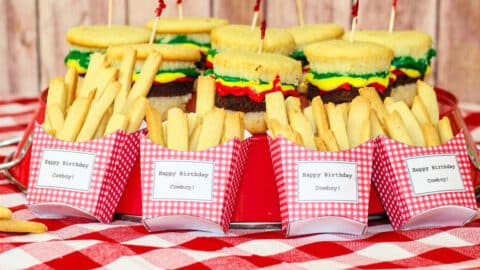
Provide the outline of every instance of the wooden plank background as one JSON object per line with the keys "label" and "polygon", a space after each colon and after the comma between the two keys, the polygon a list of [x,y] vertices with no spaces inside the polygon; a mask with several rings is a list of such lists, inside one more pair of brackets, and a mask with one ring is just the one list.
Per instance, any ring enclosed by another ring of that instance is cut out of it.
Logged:
{"label": "wooden plank background", "polygon": [[[50,78],[64,75],[63,57],[69,51],[64,36],[69,28],[77,25],[107,23],[108,0],[1,0],[0,5],[0,96],[23,95],[37,95],[39,91],[47,86]],[[460,100],[480,103],[480,91],[476,91],[476,87],[480,86],[480,64],[480,40],[476,34],[480,29],[480,0],[468,0],[445,1],[437,0],[403,0],[398,2],[396,29],[415,29],[427,32],[436,40],[434,45],[438,52],[429,81],[454,93]],[[184,0],[184,15],[215,16],[229,19],[231,23],[250,24],[254,0]],[[351,18],[350,14],[351,0],[304,0],[305,23],[318,23],[335,22],[349,29]],[[152,19],[157,0],[114,0],[114,23],[121,24],[144,25],[147,20]],[[269,27],[285,27],[298,24],[295,0],[265,0],[262,4],[261,15],[266,18]],[[390,10],[390,0],[362,0],[360,4],[359,21],[359,29],[387,29]],[[163,16],[176,16],[175,0],[167,0],[167,9]]]}

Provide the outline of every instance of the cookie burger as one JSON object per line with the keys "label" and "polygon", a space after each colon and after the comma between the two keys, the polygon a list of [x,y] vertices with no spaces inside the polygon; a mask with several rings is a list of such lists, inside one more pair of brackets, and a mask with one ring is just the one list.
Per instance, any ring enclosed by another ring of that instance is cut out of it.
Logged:
{"label": "cookie burger", "polygon": [[289,57],[271,53],[262,53],[260,54],[243,50],[238,50],[232,49],[221,53],[216,54],[213,60],[213,71],[216,83],[216,89],[217,93],[215,103],[216,107],[222,108],[233,111],[244,112],[245,128],[254,134],[267,132],[264,118],[266,107],[264,99],[266,94],[273,91],[281,91],[284,96],[297,95],[296,89],[302,74],[301,63]]}
{"label": "cookie burger", "polygon": [[109,27],[106,25],[96,25],[92,26],[79,26],[69,29],[66,35],[66,39],[70,46],[69,54],[64,59],[66,66],[76,68],[78,73],[82,74],[86,73],[90,60],[90,55],[95,52],[99,52],[104,53],[109,46],[113,46],[129,44],[148,43],[150,34],[149,31],[143,28],[121,25],[113,25]]}
{"label": "cookie burger", "polygon": [[303,66],[306,67],[308,66],[308,62],[303,51],[304,47],[310,44],[321,41],[333,39],[338,39],[342,37],[344,33],[344,30],[342,26],[335,24],[316,24],[312,25],[308,25],[292,27],[288,28],[287,30],[294,38],[296,46],[295,50],[290,56],[299,61],[301,61]]}
{"label": "cookie burger", "polygon": [[375,87],[382,97],[389,92],[389,70],[390,64],[393,58],[393,51],[386,47],[372,43],[355,41],[351,42],[343,40],[330,40],[316,43],[307,46],[304,50],[306,57],[310,64],[310,71],[305,75],[305,79],[308,89],[307,96],[309,100],[318,95],[321,95],[324,102],[332,102],[336,104],[350,102],[358,93],[358,89],[368,86]]}
{"label": "cookie burger", "polygon": [[[227,26],[218,27],[212,30],[211,35],[211,48],[207,55],[207,68],[211,68],[213,64],[213,57],[218,53],[224,52],[229,49],[241,49],[252,52],[257,52],[262,30],[258,27],[253,29],[247,25],[225,25]],[[295,41],[292,35],[287,31],[283,29],[268,28],[266,31],[263,47],[263,52],[274,53],[287,56],[294,52],[295,48]]]}
{"label": "cookie burger", "polygon": [[355,40],[371,42],[385,46],[394,51],[394,57],[391,63],[391,96],[399,100],[403,100],[411,104],[416,93],[416,80],[423,80],[430,73],[431,65],[431,59],[437,54],[432,47],[432,37],[426,33],[417,31],[396,31],[392,32],[384,31],[357,31],[354,36]]}
{"label": "cookie burger", "polygon": [[113,65],[119,65],[126,48],[130,47],[137,49],[137,60],[133,76],[133,82],[137,79],[145,60],[151,52],[156,51],[160,53],[162,57],[162,62],[159,70],[156,75],[148,97],[149,102],[161,113],[165,116],[165,112],[170,108],[175,107],[179,107],[185,110],[185,106],[191,98],[194,86],[194,82],[200,73],[195,64],[201,59],[200,52],[196,49],[179,45],[159,44],[140,44],[138,45],[131,45],[110,47],[107,51],[107,57],[111,60]]}
{"label": "cookie burger", "polygon": [[[211,17],[183,17],[180,19],[177,17],[167,17],[165,18],[159,18],[156,30],[156,37],[155,42],[162,44],[171,44],[188,46],[200,50],[203,56],[205,56],[210,48],[210,33],[214,28],[228,24],[228,21],[223,19]],[[146,29],[152,30],[154,26],[154,20],[150,20],[146,25]]]}

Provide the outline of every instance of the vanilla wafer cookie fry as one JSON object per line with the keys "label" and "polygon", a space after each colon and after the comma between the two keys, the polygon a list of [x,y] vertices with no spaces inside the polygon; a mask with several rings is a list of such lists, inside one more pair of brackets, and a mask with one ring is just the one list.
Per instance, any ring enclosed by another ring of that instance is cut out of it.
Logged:
{"label": "vanilla wafer cookie fry", "polygon": [[132,48],[125,48],[125,50],[119,71],[118,76],[118,81],[120,82],[121,86],[120,90],[115,100],[114,105],[114,112],[121,113],[126,113],[126,104],[129,93],[131,89],[132,79],[133,74],[135,66],[137,54],[136,50]]}
{"label": "vanilla wafer cookie fry", "polygon": [[12,215],[12,213],[10,209],[6,207],[0,205],[0,220],[3,219],[11,219]]}
{"label": "vanilla wafer cookie fry", "polygon": [[148,133],[148,138],[154,142],[160,145],[165,147],[166,146],[164,138],[163,130],[162,117],[161,113],[157,111],[154,107],[149,104],[148,103],[146,110],[146,114],[145,116],[147,125]]}
{"label": "vanilla wafer cookie fry", "polygon": [[359,94],[367,99],[368,99],[370,106],[375,112],[378,120],[383,124],[383,120],[387,113],[387,111],[376,89],[372,87],[366,87],[359,89]]}
{"label": "vanilla wafer cookie fry", "polygon": [[110,118],[105,129],[104,135],[107,135],[115,132],[119,130],[123,130],[124,131],[127,129],[128,125],[128,119],[126,115],[119,113],[113,113]]}
{"label": "vanilla wafer cookie fry", "polygon": [[350,149],[350,145],[348,137],[343,111],[340,106],[336,106],[332,103],[328,103],[326,106],[326,109],[330,127],[335,137],[340,150],[346,150]]}
{"label": "vanilla wafer cookie fry", "polygon": [[70,67],[72,68],[69,68],[66,74],[64,79],[66,91],[66,100],[65,104],[67,108],[71,105],[76,96],[77,85],[78,81],[78,74],[76,68]]}
{"label": "vanilla wafer cookie fry", "polygon": [[439,121],[438,125],[439,133],[441,140],[442,143],[448,142],[452,137],[453,139],[453,134],[449,118],[447,116],[443,116]]}
{"label": "vanilla wafer cookie fry", "polygon": [[405,125],[410,138],[415,146],[425,146],[425,142],[421,126],[418,123],[416,119],[404,101],[399,101],[387,105],[386,107],[388,112],[390,113],[394,111],[397,111],[402,119],[402,120]]}
{"label": "vanilla wafer cookie fry", "polygon": [[146,97],[149,92],[152,85],[155,77],[160,67],[162,60],[162,58],[160,54],[156,52],[152,52],[147,58],[143,66],[139,76],[132,88],[128,96],[126,105],[128,109],[132,106],[136,99],[141,96]]}
{"label": "vanilla wafer cookie fry", "polygon": [[307,106],[303,111],[304,114],[306,118],[307,118],[311,125],[312,131],[313,129],[314,134],[317,134],[317,129],[313,112],[312,106]]}
{"label": "vanilla wafer cookie fry", "polygon": [[104,54],[98,53],[94,53],[90,55],[90,60],[88,68],[82,83],[82,86],[79,91],[76,92],[76,97],[88,97],[90,92],[96,89],[97,89],[96,81],[97,75],[96,71],[101,67],[105,67],[106,63],[106,57]]}
{"label": "vanilla wafer cookie fry", "polygon": [[198,151],[205,150],[212,147],[217,146],[221,141],[223,133],[225,117],[226,112],[222,109],[215,108],[214,110],[209,112],[204,116],[202,125],[202,129],[200,133],[199,138],[197,149]]}
{"label": "vanilla wafer cookie fry", "polygon": [[87,98],[77,98],[73,103],[68,112],[62,129],[56,132],[56,137],[62,140],[67,141],[75,141],[83,125],[85,120],[94,98],[96,92],[94,89]]}
{"label": "vanilla wafer cookie fry", "polygon": [[25,221],[21,220],[3,219],[5,220],[0,220],[0,232],[24,233],[43,233],[47,231],[48,230],[47,226],[42,223],[37,222]]}
{"label": "vanilla wafer cookie fry", "polygon": [[285,104],[284,97],[282,93],[278,91],[277,91],[270,93],[265,96],[266,109],[266,113],[268,114],[269,119],[275,119],[282,125],[288,125],[288,121],[287,112]]}
{"label": "vanilla wafer cookie fry", "polygon": [[417,80],[417,92],[424,104],[429,114],[430,121],[436,126],[438,125],[439,117],[439,108],[437,98],[435,91],[432,86],[431,86],[427,84],[421,80]]}
{"label": "vanilla wafer cookie fry", "polygon": [[327,116],[327,113],[322,100],[320,96],[318,96],[312,99],[312,112],[315,120],[317,131],[319,135],[326,132],[330,129]]}
{"label": "vanilla wafer cookie fry", "polygon": [[431,123],[430,117],[428,112],[420,96],[415,96],[412,105],[411,110],[418,122],[422,126],[427,123]]}
{"label": "vanilla wafer cookie fry", "polygon": [[236,137],[240,139],[241,140],[243,140],[244,135],[243,118],[243,113],[239,112],[234,112],[236,113],[226,113],[225,117],[224,126],[224,130],[221,142],[223,143],[228,141]]}
{"label": "vanilla wafer cookie fry", "polygon": [[143,120],[145,117],[146,109],[148,102],[147,98],[145,97],[138,97],[131,109],[127,112],[128,126],[126,131],[129,133],[132,133],[138,130],[141,125]]}
{"label": "vanilla wafer cookie fry", "polygon": [[328,130],[328,131],[322,134],[320,138],[321,138],[326,147],[327,150],[326,151],[334,152],[336,151],[340,151],[340,149],[338,145],[335,137],[332,131],[333,130]]}
{"label": "vanilla wafer cookie fry", "polygon": [[435,126],[431,123],[427,123],[423,125],[422,129],[425,140],[425,143],[427,147],[440,145],[441,143],[441,141],[437,130]]}
{"label": "vanilla wafer cookie fry", "polygon": [[400,115],[397,111],[393,111],[392,113],[387,114],[384,121],[385,125],[386,131],[389,137],[395,140],[409,145],[413,145],[413,141],[410,137],[406,127],[402,120],[401,116]]}
{"label": "vanilla wafer cookie fry", "polygon": [[201,116],[210,111],[215,107],[215,79],[209,76],[199,76],[197,80],[197,93],[196,108],[196,112]]}
{"label": "vanilla wafer cookie fry", "polygon": [[167,123],[167,148],[182,151],[188,151],[189,149],[188,124],[188,120],[186,114],[180,109],[175,107],[168,110],[167,115],[168,122]]}
{"label": "vanilla wafer cookie fry", "polygon": [[88,113],[84,123],[77,137],[77,141],[87,141],[92,139],[99,124],[103,116],[108,109],[113,103],[114,99],[120,89],[120,85],[117,81],[109,85],[102,95],[97,101],[93,103]]}
{"label": "vanilla wafer cookie fry", "polygon": [[310,124],[306,117],[299,111],[295,112],[290,112],[289,117],[293,130],[300,134],[305,147],[309,149],[316,150],[317,150],[313,130],[310,126]]}
{"label": "vanilla wafer cookie fry", "polygon": [[356,96],[352,101],[350,107],[350,113],[348,118],[347,129],[349,139],[349,143],[351,147],[356,147],[370,138],[370,103],[368,99],[362,96]]}

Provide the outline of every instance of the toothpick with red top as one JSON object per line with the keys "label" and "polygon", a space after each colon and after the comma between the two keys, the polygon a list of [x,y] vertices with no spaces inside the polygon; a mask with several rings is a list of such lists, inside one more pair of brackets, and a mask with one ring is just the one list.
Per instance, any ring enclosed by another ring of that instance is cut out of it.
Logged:
{"label": "toothpick with red top", "polygon": [[254,8],[254,12],[252,20],[251,28],[253,31],[255,27],[256,27],[258,19],[259,12],[260,8],[261,0],[257,0],[255,5]]}
{"label": "toothpick with red top", "polygon": [[261,24],[260,31],[261,29],[261,37],[258,50],[258,54],[261,54],[263,49],[263,45],[265,37],[266,27],[266,20],[263,20]]}
{"label": "toothpick with red top", "polygon": [[155,19],[152,30],[149,42],[149,44],[153,44],[153,43],[156,33],[158,22],[159,19],[163,11],[166,7],[164,0],[159,0],[158,2],[158,6],[155,10]]}
{"label": "toothpick with red top", "polygon": [[298,17],[300,26],[303,27],[304,25],[304,18],[303,5],[302,0],[296,0],[296,2]]}
{"label": "toothpick with red top", "polygon": [[179,19],[182,20],[183,18],[183,9],[182,0],[177,0],[177,10]]}
{"label": "toothpick with red top", "polygon": [[113,0],[109,0],[108,13],[108,28],[111,28],[112,22],[113,6]]}
{"label": "toothpick with red top", "polygon": [[394,28],[396,13],[397,0],[392,0],[391,14],[390,19],[389,28],[389,32],[393,32]]}
{"label": "toothpick with red top", "polygon": [[352,24],[351,29],[350,42],[353,42],[354,38],[354,34],[356,27],[358,23],[358,14],[359,4],[359,0],[353,0],[352,7]]}

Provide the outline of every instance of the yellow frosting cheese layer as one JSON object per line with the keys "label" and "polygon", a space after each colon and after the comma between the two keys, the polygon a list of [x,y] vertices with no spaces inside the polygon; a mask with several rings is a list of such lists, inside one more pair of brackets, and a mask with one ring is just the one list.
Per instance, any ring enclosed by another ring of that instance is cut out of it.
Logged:
{"label": "yellow frosting cheese layer", "polygon": [[[175,81],[179,79],[189,77],[185,74],[180,72],[174,72],[170,73],[166,72],[162,72],[162,73],[157,74],[154,79],[154,82],[163,84],[168,83]],[[132,80],[135,81],[138,79],[139,75],[139,73],[134,73],[133,76]]]}
{"label": "yellow frosting cheese layer", "polygon": [[356,88],[359,88],[367,86],[371,84],[376,83],[385,87],[386,88],[389,84],[389,77],[380,77],[376,76],[367,78],[358,77],[344,76],[325,78],[318,79],[313,77],[315,76],[311,73],[307,73],[305,76],[305,80],[323,91],[332,91],[336,89],[343,84],[347,83]]}
{"label": "yellow frosting cheese layer", "polygon": [[[235,81],[235,82],[222,79],[221,77],[217,77],[215,80],[223,85],[230,87],[239,87],[243,88],[247,87],[250,88],[259,94],[263,92],[270,91],[274,86],[274,81],[270,82],[266,83],[267,82],[249,81]],[[284,91],[289,91],[296,90],[295,86],[287,84],[280,84],[281,90]]]}
{"label": "yellow frosting cheese layer", "polygon": [[70,59],[65,62],[66,66],[70,68],[75,68],[79,74],[85,74],[87,70],[87,69],[83,67],[79,64],[78,60]]}

